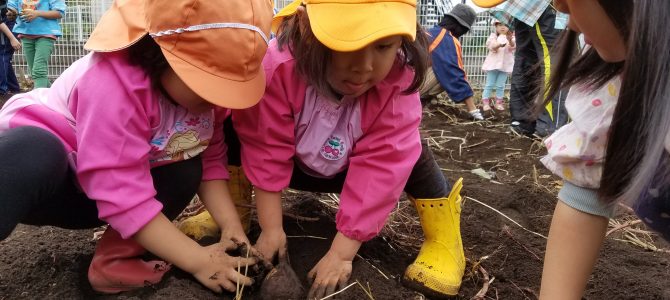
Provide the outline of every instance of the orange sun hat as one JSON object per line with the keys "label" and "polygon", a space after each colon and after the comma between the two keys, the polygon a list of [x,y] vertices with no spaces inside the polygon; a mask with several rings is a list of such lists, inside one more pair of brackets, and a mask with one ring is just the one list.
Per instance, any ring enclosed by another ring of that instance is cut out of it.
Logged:
{"label": "orange sun hat", "polygon": [[416,0],[295,0],[280,11],[274,18],[272,22],[274,33],[284,17],[295,14],[299,6],[304,5],[310,21],[310,26],[317,39],[327,47],[336,51],[354,51],[364,47],[379,39],[394,35],[404,35],[414,40],[416,36]]}
{"label": "orange sun hat", "polygon": [[103,16],[92,33],[85,46],[87,50],[102,52],[111,52],[124,49],[132,45],[148,34],[157,42],[171,67],[183,82],[197,94],[209,102],[224,107],[238,109],[245,108],[255,105],[263,95],[265,88],[265,75],[261,63],[267,49],[273,10],[272,0],[228,0],[222,1],[200,0],[115,0],[112,6]]}

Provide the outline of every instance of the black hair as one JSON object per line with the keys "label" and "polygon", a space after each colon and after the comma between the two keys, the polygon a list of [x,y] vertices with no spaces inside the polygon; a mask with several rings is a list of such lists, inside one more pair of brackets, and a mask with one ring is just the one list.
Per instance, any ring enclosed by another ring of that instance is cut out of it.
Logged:
{"label": "black hair", "polygon": [[[312,86],[325,95],[333,92],[326,80],[327,68],[331,59],[331,50],[321,43],[312,32],[307,13],[303,10],[298,10],[294,15],[284,18],[280,26],[277,38],[279,50],[287,46],[296,60],[296,68],[299,74]],[[400,50],[404,59],[403,64],[411,67],[415,72],[413,80],[407,89],[402,92],[408,94],[416,92],[424,80],[429,61],[428,52],[428,42],[422,27],[417,23],[415,42],[403,36]]]}
{"label": "black hair", "polygon": [[[594,48],[590,48],[581,56],[579,52],[579,46],[578,33],[567,28],[558,40],[556,47],[557,59],[546,91],[541,99],[542,105],[538,105],[536,110],[539,111],[557,95],[564,88],[577,84],[582,84],[589,85],[592,89],[597,89],[622,72],[624,63],[620,62],[612,63],[606,62],[601,58]],[[633,1],[629,0],[600,0],[599,2],[616,27],[621,33],[624,38],[624,42],[626,42],[630,31],[633,5]],[[537,87],[543,88],[543,84],[538,84]],[[539,94],[539,90],[536,90],[536,94]]]}
{"label": "black hair", "polygon": [[136,65],[142,68],[150,78],[153,87],[158,89],[166,94],[160,82],[161,76],[169,66],[167,60],[163,54],[159,45],[155,42],[151,36],[146,35],[127,49],[130,63]]}
{"label": "black hair", "polygon": [[[670,1],[653,1],[635,0],[631,34],[629,40],[620,95],[615,109],[610,129],[603,172],[599,194],[603,200],[610,202],[619,200],[635,201],[643,194],[654,194],[648,190],[652,184],[670,185],[670,167],[665,143],[670,131],[670,37],[666,31],[667,13],[670,9]],[[658,201],[669,201],[662,198]]]}

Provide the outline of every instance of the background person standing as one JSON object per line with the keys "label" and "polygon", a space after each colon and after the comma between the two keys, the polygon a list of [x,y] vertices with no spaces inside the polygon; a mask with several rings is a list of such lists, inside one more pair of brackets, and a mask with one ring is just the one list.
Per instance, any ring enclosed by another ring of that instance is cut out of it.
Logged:
{"label": "background person standing", "polygon": [[14,32],[18,34],[23,46],[24,53],[35,88],[42,88],[49,87],[48,72],[48,61],[53,51],[55,42],[58,37],[62,36],[62,31],[58,20],[64,16],[66,9],[66,5],[64,0],[9,0],[7,7],[11,11],[10,15],[18,15]]}
{"label": "background person standing", "polygon": [[0,34],[0,108],[4,102],[14,94],[20,92],[20,88],[12,65],[13,55],[15,51],[21,49],[21,44],[12,32],[16,19],[15,15],[9,15],[8,17],[7,0],[0,1],[0,30],[3,34]]}
{"label": "background person standing", "polygon": [[[495,7],[490,12],[494,17],[507,25],[514,31],[516,40],[516,49],[511,81],[510,102],[511,128],[514,132],[525,135],[543,137],[548,135],[567,122],[568,117],[564,106],[565,93],[560,93],[548,104],[540,115],[536,116],[533,112],[533,106],[537,91],[545,90],[549,79],[553,60],[550,52],[558,36],[565,27],[564,15],[558,14],[550,4],[551,0],[510,0],[505,2],[498,0],[472,0],[477,5],[483,7]],[[534,67],[539,64],[539,68]]]}

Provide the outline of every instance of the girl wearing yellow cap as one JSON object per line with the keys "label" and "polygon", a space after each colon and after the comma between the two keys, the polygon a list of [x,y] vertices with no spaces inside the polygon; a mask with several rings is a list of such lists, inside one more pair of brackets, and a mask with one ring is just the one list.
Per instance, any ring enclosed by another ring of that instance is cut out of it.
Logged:
{"label": "girl wearing yellow cap", "polygon": [[345,285],[352,271],[352,262],[361,244],[374,237],[380,232],[404,189],[416,202],[426,236],[426,242],[418,258],[405,274],[405,282],[427,294],[442,296],[457,294],[465,264],[459,231],[460,209],[459,182],[450,196],[450,187],[426,145],[422,145],[418,129],[422,110],[417,90],[421,83],[427,67],[427,41],[416,21],[416,1],[412,0],[303,0],[299,0],[282,9],[273,21],[273,27],[278,30],[277,39],[271,42],[263,63],[267,76],[266,92],[259,104],[249,109],[233,112],[233,120],[242,145],[242,163],[249,180],[254,184],[259,222],[262,232],[255,246],[268,258],[286,252],[286,236],[282,228],[281,191],[289,187],[302,190],[341,193],[340,207],[336,217],[337,233],[329,250],[307,275],[312,282],[309,298],[320,298]]}
{"label": "girl wearing yellow cap", "polygon": [[[105,293],[115,293],[158,283],[172,264],[190,273],[212,291],[235,290],[237,284],[250,285],[253,280],[235,271],[238,267],[256,263],[256,258],[229,257],[225,251],[237,247],[232,239],[249,244],[226,186],[228,175],[225,164],[226,146],[223,140],[223,121],[230,112],[228,108],[244,108],[255,104],[264,92],[265,79],[260,62],[266,51],[272,11],[269,0],[200,1],[190,0],[117,0],[101,20],[85,46],[92,52],[74,63],[47,89],[39,89],[12,97],[0,112],[0,220],[0,239],[6,239],[17,224],[52,225],[67,228],[91,228],[109,224],[97,245],[88,273],[88,279],[94,290]],[[178,230],[171,221],[182,211],[197,192],[223,231],[221,241],[204,248]],[[147,250],[166,261],[145,261],[140,258]],[[220,41],[246,40],[232,49]]]}

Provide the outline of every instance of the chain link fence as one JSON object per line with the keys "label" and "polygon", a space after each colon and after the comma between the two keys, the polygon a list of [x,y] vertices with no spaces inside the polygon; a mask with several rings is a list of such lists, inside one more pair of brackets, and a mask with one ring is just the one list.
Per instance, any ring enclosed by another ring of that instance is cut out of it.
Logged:
{"label": "chain link fence", "polygon": [[[87,53],[82,47],[101,16],[108,7],[112,5],[113,0],[65,0],[68,7],[65,17],[61,21],[63,36],[57,40],[54,50],[49,63],[49,77],[52,81],[57,77],[72,63]],[[461,38],[465,68],[471,85],[476,89],[481,88],[485,81],[485,73],[480,69],[487,52],[485,42],[492,29],[487,12],[482,12],[478,16],[475,24],[470,32]],[[451,10],[454,4],[460,2],[456,0],[418,0],[417,11],[417,18],[420,24],[427,28],[435,26],[446,12]],[[22,51],[17,51],[14,56],[14,67],[19,78],[24,78],[28,76],[27,66]],[[278,9],[291,2],[290,0],[278,0],[274,2]]]}

